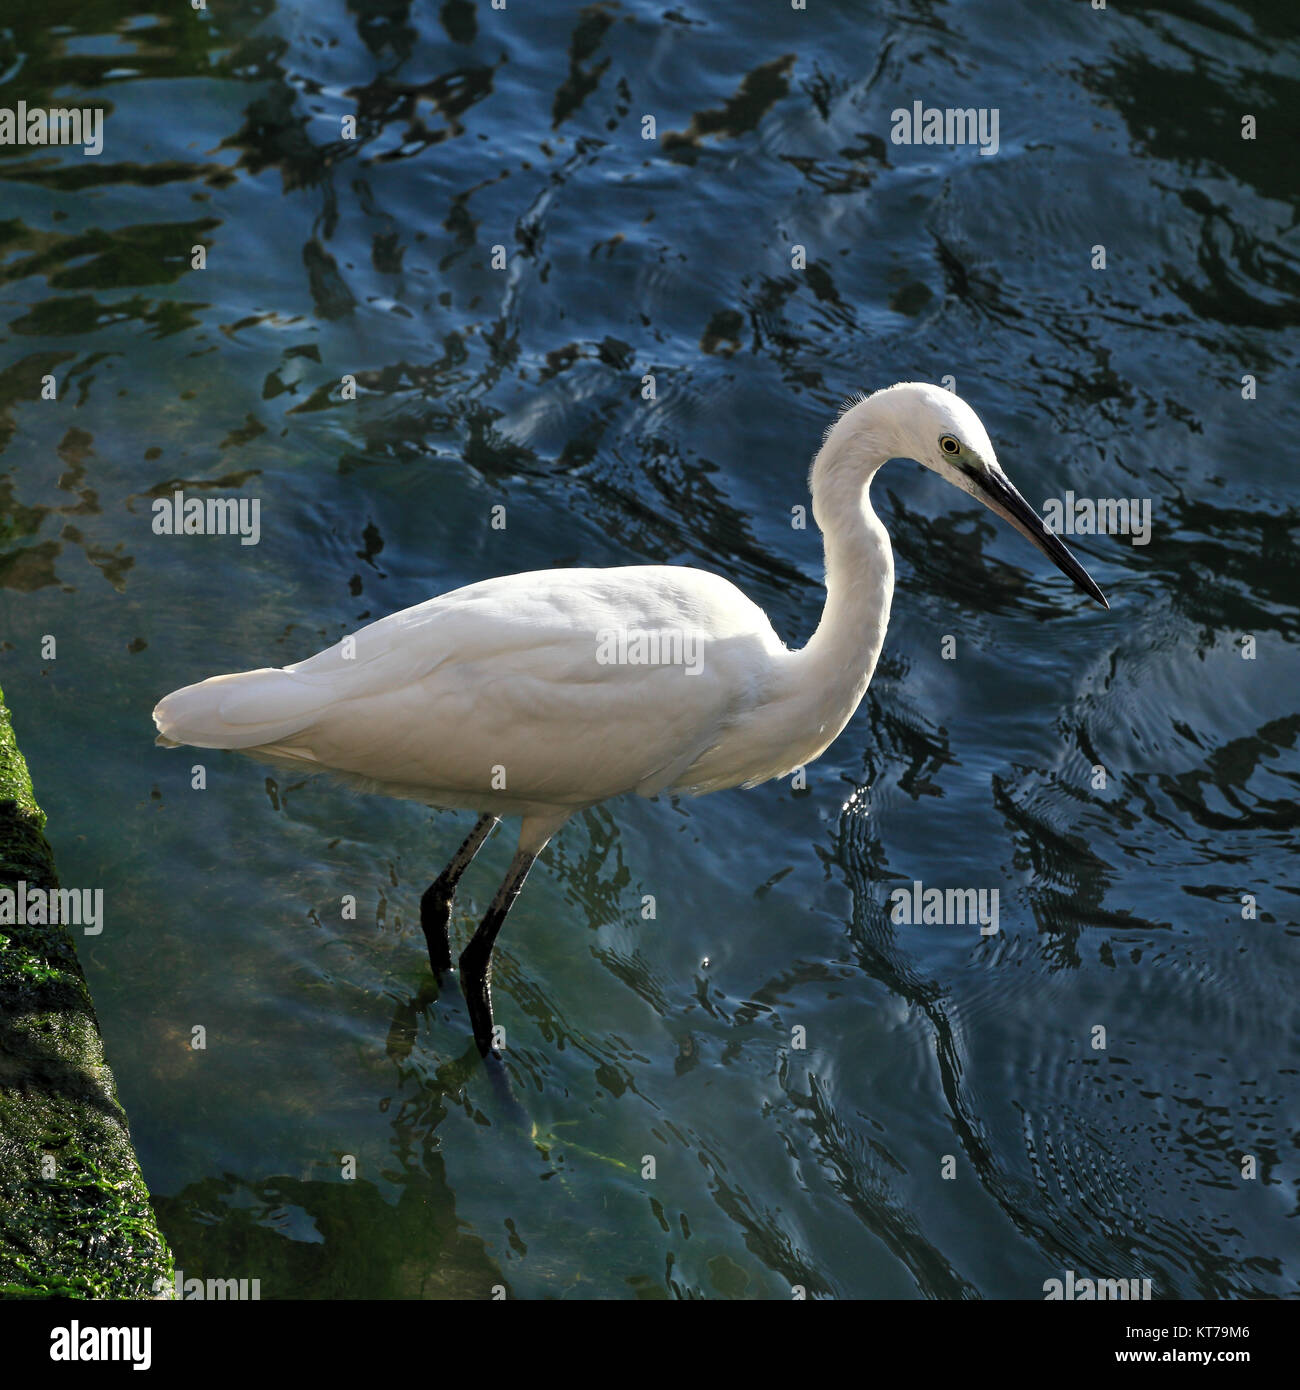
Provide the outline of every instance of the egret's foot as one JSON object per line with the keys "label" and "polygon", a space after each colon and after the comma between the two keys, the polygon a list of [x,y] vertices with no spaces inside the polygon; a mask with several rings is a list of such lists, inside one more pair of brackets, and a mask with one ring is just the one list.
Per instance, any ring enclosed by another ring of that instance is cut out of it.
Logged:
{"label": "egret's foot", "polygon": [[493,1047],[494,1027],[491,1000],[489,958],[475,951],[472,941],[459,958],[462,988],[467,1004],[474,1036],[480,1055],[485,1058],[498,1056]]}
{"label": "egret's foot", "polygon": [[496,936],[545,839],[539,841],[536,848],[523,848],[524,838],[521,833],[521,848],[517,850],[507,874],[473,937],[460,956],[461,984],[468,1005],[476,1043],[484,1059],[497,1055],[493,1051],[493,1026],[490,991],[491,959]]}
{"label": "egret's foot", "polygon": [[452,969],[450,937],[450,922],[454,889],[446,884],[441,877],[426,890],[421,899],[421,925],[426,938],[431,966],[435,976],[440,980],[444,974]]}

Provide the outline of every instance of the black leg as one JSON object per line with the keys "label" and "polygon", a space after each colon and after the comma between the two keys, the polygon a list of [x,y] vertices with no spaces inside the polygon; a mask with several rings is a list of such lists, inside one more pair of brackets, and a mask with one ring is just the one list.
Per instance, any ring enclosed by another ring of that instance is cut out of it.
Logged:
{"label": "black leg", "polygon": [[486,1057],[492,1049],[493,1026],[490,991],[491,955],[496,937],[539,851],[519,849],[515,854],[508,872],[475,934],[459,958],[462,986],[468,1006],[475,1039],[481,1055]]}
{"label": "black leg", "polygon": [[497,817],[486,813],[479,819],[448,865],[423,895],[421,901],[421,924],[426,937],[432,969],[437,976],[451,969],[451,958],[449,928],[453,898],[459,879],[497,822]]}

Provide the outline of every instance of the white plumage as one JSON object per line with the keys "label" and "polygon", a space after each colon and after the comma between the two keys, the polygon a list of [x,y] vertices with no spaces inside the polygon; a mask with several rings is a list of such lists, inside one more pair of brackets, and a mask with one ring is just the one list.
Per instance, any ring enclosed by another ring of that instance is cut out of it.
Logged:
{"label": "white plumage", "polygon": [[524,817],[514,865],[467,955],[483,967],[481,999],[466,985],[480,1048],[491,1019],[485,978],[492,940],[534,857],[573,811],[624,793],[705,792],[779,777],[819,756],[841,731],[862,698],[882,648],[893,591],[893,564],[888,535],[869,504],[868,486],[877,468],[890,457],[915,457],[1013,523],[1103,605],[1099,589],[1005,478],[979,419],[960,398],[932,386],[910,382],[853,403],[830,430],[811,470],[813,510],[825,541],[827,600],[820,625],[806,647],[792,652],[777,637],[764,613],[726,579],[692,568],[659,566],[541,571],[474,583],[384,618],[299,664],[214,677],[167,695],[153,713],[163,743],[238,750],[279,763],[334,773],[364,787],[445,807],[477,810],[484,820],[425,898],[423,918],[435,970],[444,968],[441,940],[457,878],[499,815]]}
{"label": "white plumage", "polygon": [[[647,566],[608,570],[573,569],[520,574],[469,585],[372,623],[349,638],[296,665],[216,677],[167,696],[154,713],[159,730],[171,742],[249,750],[312,768],[352,774],[391,794],[416,797],[440,805],[516,814],[578,808],[631,790],[651,794],[688,778],[692,762],[715,744],[734,719],[769,696],[786,652],[762,611],[722,577],[681,568]],[[614,648],[609,635],[642,633],[657,637],[678,631],[699,646],[696,675],[682,665],[618,664],[597,659]]]}

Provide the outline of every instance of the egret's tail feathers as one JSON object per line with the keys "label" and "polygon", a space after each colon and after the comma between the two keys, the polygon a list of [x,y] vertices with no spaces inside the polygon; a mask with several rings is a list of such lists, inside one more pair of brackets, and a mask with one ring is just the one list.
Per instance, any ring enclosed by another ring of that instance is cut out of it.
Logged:
{"label": "egret's tail feathers", "polygon": [[183,744],[205,748],[248,749],[279,742],[301,732],[330,700],[329,692],[316,685],[306,684],[281,669],[266,668],[214,677],[169,693],[155,708],[152,715],[160,735],[159,742],[171,746]]}

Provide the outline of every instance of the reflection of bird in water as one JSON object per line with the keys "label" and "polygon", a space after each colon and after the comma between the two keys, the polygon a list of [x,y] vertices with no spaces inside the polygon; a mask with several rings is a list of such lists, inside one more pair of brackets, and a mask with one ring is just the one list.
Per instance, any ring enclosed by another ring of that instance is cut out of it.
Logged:
{"label": "reflection of bird in water", "polygon": [[488,972],[495,938],[537,854],[573,812],[622,793],[699,792],[755,785],[817,759],[841,731],[862,699],[882,649],[894,586],[890,537],[870,506],[868,488],[877,469],[892,457],[914,458],[994,511],[1037,545],[1087,594],[1106,605],[1100,589],[1004,475],[978,416],[955,394],[910,382],[882,390],[846,409],[826,435],[811,472],[813,514],[824,535],[827,597],[820,624],[805,648],[792,652],[778,639],[763,611],[725,579],[696,568],[662,566],[559,570],[513,575],[472,584],[382,619],[298,665],[218,676],[167,695],[153,712],[163,743],[239,750],[300,769],[332,772],[368,789],[480,814],[467,839],[421,900],[422,921],[435,974],[452,967],[448,927],[456,883],[502,815],[522,816],[519,843],[508,872],[459,962],[476,1041],[485,1055],[494,1044]]}

